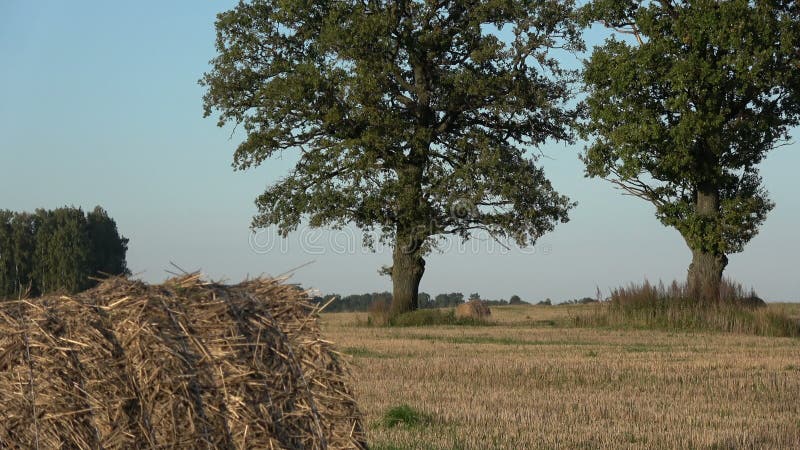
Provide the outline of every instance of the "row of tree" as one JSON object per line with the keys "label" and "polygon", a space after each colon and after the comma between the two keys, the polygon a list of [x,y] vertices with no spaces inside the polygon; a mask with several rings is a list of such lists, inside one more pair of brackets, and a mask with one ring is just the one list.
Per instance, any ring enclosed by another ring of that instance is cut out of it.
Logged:
{"label": "row of tree", "polygon": [[319,296],[312,298],[312,302],[318,304],[323,305],[327,304],[325,312],[359,312],[368,311],[370,307],[378,302],[383,302],[388,305],[391,302],[392,296],[390,292],[383,292],[381,293],[372,293],[358,294],[343,296],[336,294],[325,296]]}
{"label": "row of tree", "polygon": [[[659,221],[680,231],[693,254],[687,281],[700,300],[716,301],[728,254],[742,251],[772,209],[757,168],[766,153],[787,140],[790,129],[800,121],[800,3],[792,0],[592,0],[578,8],[573,0],[495,1],[245,0],[216,19],[218,54],[203,79],[205,115],[220,112],[219,124],[241,124],[247,136],[233,155],[236,169],[255,167],[271,157],[295,152],[297,164],[259,197],[253,227],[277,226],[284,236],[305,220],[313,227],[353,224],[365,230],[365,245],[378,241],[394,246],[393,265],[386,270],[393,282],[392,315],[416,308],[426,255],[449,233],[468,240],[477,231],[528,246],[563,221],[575,204],[555,190],[536,161],[539,147],[550,140],[572,143],[580,136],[589,143],[583,156],[586,176],[603,178],[654,205]],[[567,51],[583,52],[582,31],[595,23],[607,26],[613,36],[595,48],[581,70],[568,70],[561,64]]]}
{"label": "row of tree", "polygon": [[80,208],[61,208],[53,210],[40,209],[30,213],[0,210],[0,298],[15,298],[25,295],[37,295],[59,291],[74,293],[89,288],[97,282],[91,278],[107,275],[128,274],[126,256],[128,239],[120,235],[115,222],[100,206],[85,214]]}
{"label": "row of tree", "polygon": [[[344,296],[337,294],[313,297],[312,301],[317,304],[325,304],[330,302],[325,309],[326,312],[359,312],[368,311],[372,305],[381,302],[388,305],[392,300],[392,295],[389,291],[379,293],[369,293]],[[464,294],[459,292],[438,294],[434,297],[427,293],[421,291],[418,296],[419,300],[417,307],[423,309],[454,307],[466,301]],[[482,300],[478,293],[470,294],[469,300],[481,300],[492,306],[525,304],[516,294],[508,300],[501,299],[495,300]]]}

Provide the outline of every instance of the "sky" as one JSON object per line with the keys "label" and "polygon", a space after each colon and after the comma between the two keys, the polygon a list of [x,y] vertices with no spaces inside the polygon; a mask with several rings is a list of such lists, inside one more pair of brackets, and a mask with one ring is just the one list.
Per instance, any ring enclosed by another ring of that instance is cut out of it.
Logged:
{"label": "sky", "polygon": [[[127,264],[137,277],[153,283],[163,281],[176,266],[187,271],[200,270],[213,279],[236,283],[247,276],[292,274],[292,281],[325,293],[356,293],[391,290],[390,279],[378,274],[379,267],[391,264],[391,249],[383,247],[373,253],[361,247],[361,236],[357,229],[322,230],[303,227],[283,240],[271,229],[251,231],[250,220],[257,211],[253,201],[270,183],[289,173],[290,160],[270,160],[254,170],[234,171],[231,166],[233,151],[243,136],[231,126],[218,128],[215,118],[203,118],[202,104],[203,88],[197,83],[214,56],[215,14],[234,6],[234,1],[200,2],[124,2],[86,1],[79,2],[3,0],[0,4],[0,208],[21,211],[74,205],[89,210],[101,204],[117,222],[121,234],[130,239]],[[586,143],[572,145],[550,144],[539,149],[545,156],[540,161],[556,189],[579,203],[568,222],[540,239],[533,248],[508,250],[484,238],[461,244],[454,240],[440,252],[429,255],[420,290],[434,294],[444,292],[478,293],[484,298],[507,298],[515,294],[532,303],[548,298],[557,301],[594,295],[633,282],[684,279],[692,255],[676,230],[662,226],[654,216],[654,208],[640,199],[622,195],[605,181],[585,178],[578,156]],[[799,301],[800,293],[797,258],[800,253],[800,200],[796,170],[800,165],[800,144],[793,143],[773,151],[761,165],[765,184],[776,205],[759,233],[740,254],[732,255],[725,275],[755,289],[767,301]],[[586,36],[589,45],[600,43],[595,35]]]}

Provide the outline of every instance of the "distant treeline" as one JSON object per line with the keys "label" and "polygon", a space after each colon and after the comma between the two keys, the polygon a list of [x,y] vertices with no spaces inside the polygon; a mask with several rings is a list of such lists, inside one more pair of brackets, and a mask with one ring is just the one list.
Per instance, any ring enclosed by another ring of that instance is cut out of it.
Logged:
{"label": "distant treeline", "polygon": [[85,214],[80,208],[61,208],[53,210],[38,209],[33,213],[0,210],[0,298],[15,298],[26,294],[34,296],[57,291],[72,293],[92,287],[97,282],[89,278],[107,274],[116,275],[128,273],[126,258],[128,240],[120,235],[115,222],[100,206]]}
{"label": "distant treeline", "polygon": [[[377,302],[383,301],[388,305],[392,299],[392,295],[389,291],[379,293],[371,293],[343,296],[336,294],[314,297],[313,301],[318,304],[323,304],[331,302],[325,309],[326,312],[361,312],[368,311],[371,305]],[[418,307],[422,309],[454,307],[465,302],[465,297],[463,293],[457,292],[437,295],[434,297],[427,293],[423,292],[419,294],[419,302]],[[470,295],[469,300],[478,299],[483,301],[492,306],[515,304],[523,304],[520,298],[515,295],[508,301],[502,299],[498,300],[491,300],[481,299],[477,292]]]}

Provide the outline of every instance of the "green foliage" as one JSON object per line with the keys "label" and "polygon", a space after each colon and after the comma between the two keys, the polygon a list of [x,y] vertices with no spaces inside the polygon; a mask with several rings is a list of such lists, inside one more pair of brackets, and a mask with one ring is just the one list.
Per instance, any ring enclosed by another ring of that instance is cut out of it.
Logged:
{"label": "green foliage", "polygon": [[392,294],[388,292],[355,294],[344,296],[337,294],[328,295],[321,297],[316,297],[311,300],[315,303],[323,305],[328,303],[332,298],[332,302],[325,307],[325,312],[347,312],[368,311],[371,306],[377,302],[381,302],[390,303],[392,298]]}
{"label": "green foliage", "polygon": [[389,408],[384,414],[382,420],[382,425],[387,428],[393,428],[398,426],[413,427],[426,424],[431,421],[430,417],[422,413],[407,405],[403,404]]}
{"label": "green foliage", "polygon": [[119,234],[116,223],[102,207],[98,206],[91,212],[87,213],[87,231],[91,244],[91,266],[94,272],[114,275],[129,274],[125,257],[129,240]]}
{"label": "green foliage", "polygon": [[15,270],[14,263],[15,259],[14,254],[14,241],[12,232],[11,221],[13,218],[13,212],[5,210],[0,210],[0,298],[15,291],[17,283],[14,274]]}
{"label": "green foliage", "polygon": [[[373,306],[378,302],[391,303],[392,295],[390,292],[374,292],[376,293],[353,294],[345,296],[338,294],[334,294],[322,296],[317,296],[311,299],[313,303],[320,305],[326,304],[330,299],[334,300],[325,308],[325,312],[361,312],[370,311]],[[454,307],[464,302],[464,297],[463,293],[458,292],[438,294],[433,298],[428,294],[423,292],[419,294],[418,309],[430,309]],[[509,303],[502,300],[491,300],[485,302],[491,306],[494,305],[503,305]]]}
{"label": "green foliage", "polygon": [[51,211],[41,209],[32,214],[0,211],[0,298],[14,298],[25,295],[37,295],[54,291],[77,292],[96,284],[90,277],[104,274],[117,275],[127,273],[125,258],[128,240],[118,234],[115,223],[101,208],[97,208],[86,216],[80,208],[61,208]]}
{"label": "green foliage", "polygon": [[615,289],[612,293],[611,299],[589,313],[575,316],[575,324],[581,326],[597,326],[621,328],[659,329],[670,331],[704,331],[727,332],[771,336],[800,337],[800,321],[780,309],[763,307],[763,302],[751,291],[744,290],[741,285],[726,280],[721,288],[725,301],[714,303],[697,302],[686,285],[675,282],[667,288],[662,284],[654,286],[646,282],[640,285],[633,284],[628,287]]}
{"label": "green foliage", "polygon": [[3,217],[6,221],[6,243],[8,247],[0,248],[0,258],[5,259],[2,269],[6,271],[2,278],[6,280],[4,291],[0,291],[0,297],[17,297],[30,291],[35,294],[37,287],[33,282],[35,241],[34,232],[38,222],[36,216],[25,213],[16,213],[6,212]]}
{"label": "green foliage", "polygon": [[481,302],[488,306],[505,306],[509,305],[509,302],[503,299],[491,300],[482,299]]}
{"label": "green foliage", "polygon": [[85,214],[80,210],[72,208],[60,208],[53,211],[38,210],[36,214],[40,222],[34,235],[35,241],[34,276],[38,285],[38,291],[42,293],[58,291],[75,292],[88,288],[92,282],[88,277],[92,274],[90,264],[91,251]]}
{"label": "green foliage", "polygon": [[[551,48],[579,49],[583,46],[573,16],[572,1],[404,2],[360,2],[345,0],[313,2],[253,0],[217,16],[217,55],[200,83],[206,88],[204,103],[206,116],[219,111],[219,124],[241,124],[247,135],[234,154],[234,167],[245,170],[284,153],[297,155],[295,167],[258,197],[253,227],[276,226],[284,236],[306,219],[310,225],[340,227],[351,223],[365,230],[365,245],[372,246],[377,241],[396,245],[395,262],[390,272],[397,283],[408,283],[394,301],[412,308],[424,264],[420,259],[450,233],[466,239],[479,230],[526,246],[565,220],[572,203],[553,189],[531,151],[548,140],[569,141],[576,111],[569,106],[575,74],[561,68]],[[508,42],[498,38],[500,28],[511,32]],[[397,264],[404,254],[406,264]]]}
{"label": "green foliage", "polygon": [[[598,302],[598,300],[594,298],[588,297],[584,297],[582,298],[578,298],[564,301],[558,304],[561,305],[581,305],[590,304]],[[540,302],[540,304],[546,305],[551,303]]]}
{"label": "green foliage", "polygon": [[584,78],[588,92],[587,104],[589,117],[583,132],[594,139],[584,155],[587,176],[607,178],[628,192],[654,203],[659,220],[679,230],[692,250],[721,255],[738,252],[754,237],[773,205],[763,187],[757,166],[767,153],[782,142],[800,118],[800,6],[792,1],[704,0],[660,2],[596,0],[582,10],[586,21],[597,21],[634,36],[637,42],[612,38],[596,49],[585,65]]}
{"label": "green foliage", "polygon": [[457,292],[447,293],[439,294],[434,298],[433,302],[426,305],[420,305],[421,308],[441,308],[454,307],[459,304],[464,303],[464,297],[463,293]]}

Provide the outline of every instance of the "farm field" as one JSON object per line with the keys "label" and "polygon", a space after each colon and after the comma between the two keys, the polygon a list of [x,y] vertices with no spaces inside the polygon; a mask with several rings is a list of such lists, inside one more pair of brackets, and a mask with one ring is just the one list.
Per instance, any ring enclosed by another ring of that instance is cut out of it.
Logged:
{"label": "farm field", "polygon": [[[593,306],[513,306],[492,308],[494,326],[449,326],[394,328],[363,326],[368,315],[360,313],[321,314],[324,333],[350,361],[356,398],[364,414],[370,443],[374,449],[686,448],[800,448],[800,339],[728,334],[596,329],[561,326],[572,316],[590,311]],[[421,414],[420,422],[413,425],[386,426],[385,412],[404,404]],[[800,316],[800,305],[769,306],[790,309],[794,317]]]}

